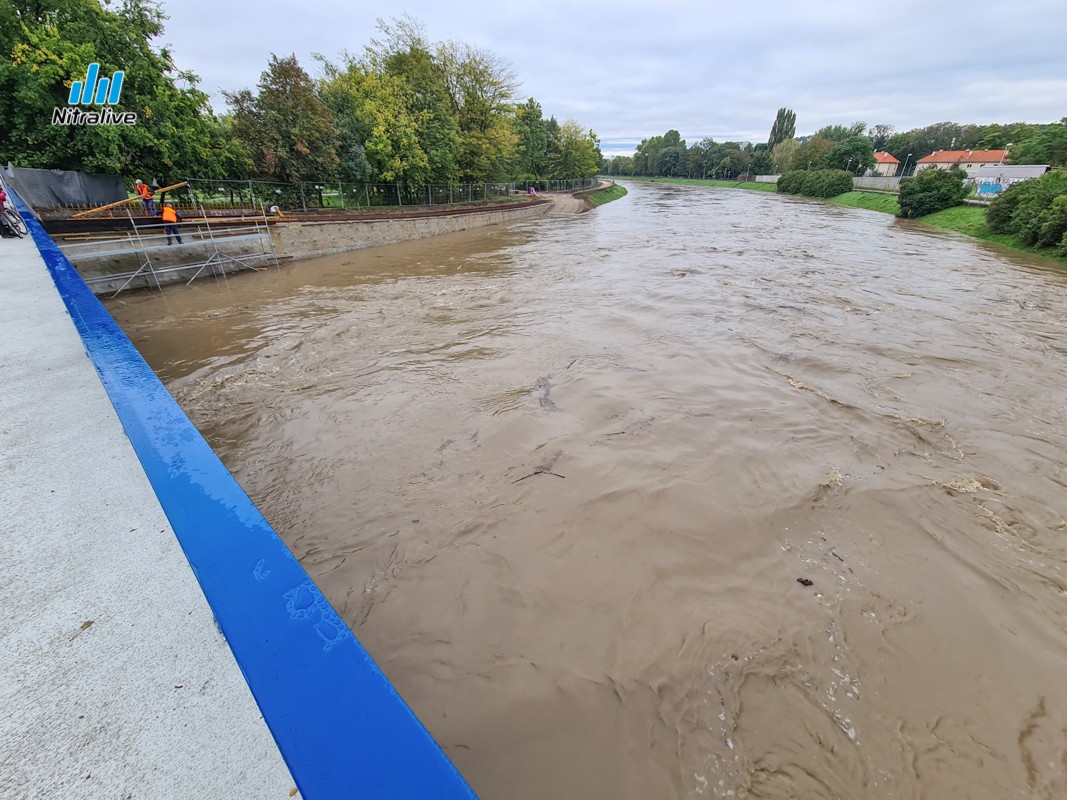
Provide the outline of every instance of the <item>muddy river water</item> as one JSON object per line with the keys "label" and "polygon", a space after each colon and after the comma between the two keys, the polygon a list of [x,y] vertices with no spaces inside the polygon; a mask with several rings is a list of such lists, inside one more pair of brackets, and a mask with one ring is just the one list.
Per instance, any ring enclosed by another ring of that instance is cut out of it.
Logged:
{"label": "muddy river water", "polygon": [[157,294],[125,295],[108,305],[146,358],[481,797],[499,799],[815,798],[1063,798],[1067,789],[1067,272],[885,215],[745,191],[635,184],[626,198],[593,211],[355,252]]}

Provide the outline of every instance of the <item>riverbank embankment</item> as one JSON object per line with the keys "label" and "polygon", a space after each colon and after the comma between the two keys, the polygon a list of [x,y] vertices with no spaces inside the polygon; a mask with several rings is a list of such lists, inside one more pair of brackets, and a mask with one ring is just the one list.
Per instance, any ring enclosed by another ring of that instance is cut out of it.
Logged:
{"label": "riverbank embankment", "polygon": [[442,210],[398,212],[376,215],[347,215],[221,220],[188,220],[177,225],[183,237],[173,244],[160,225],[136,226],[131,230],[113,230],[97,233],[54,233],[59,245],[94,292],[100,294],[190,280],[200,275],[228,273],[248,268],[260,269],[288,261],[299,261],[332,254],[414,240],[481,227],[519,222],[546,216],[563,216],[585,212],[626,194],[626,189],[606,180],[596,188],[579,192],[551,192],[514,202]]}

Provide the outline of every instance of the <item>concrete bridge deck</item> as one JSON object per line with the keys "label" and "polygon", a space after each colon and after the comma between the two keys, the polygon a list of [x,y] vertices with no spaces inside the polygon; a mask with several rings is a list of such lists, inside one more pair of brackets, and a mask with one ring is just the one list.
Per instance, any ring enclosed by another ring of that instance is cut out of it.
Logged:
{"label": "concrete bridge deck", "polygon": [[473,793],[149,370],[26,208],[21,208],[35,240],[0,240],[0,564],[0,604],[0,795],[16,798],[219,798],[472,798]]}

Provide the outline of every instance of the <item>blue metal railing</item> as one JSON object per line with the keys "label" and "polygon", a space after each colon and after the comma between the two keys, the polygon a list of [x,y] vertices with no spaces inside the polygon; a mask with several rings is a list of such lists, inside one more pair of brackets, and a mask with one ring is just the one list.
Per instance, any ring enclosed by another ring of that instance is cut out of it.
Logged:
{"label": "blue metal railing", "polygon": [[16,206],[24,218],[113,405],[303,797],[309,800],[347,800],[351,798],[475,798],[471,789],[290,552],[26,206],[15,197]]}

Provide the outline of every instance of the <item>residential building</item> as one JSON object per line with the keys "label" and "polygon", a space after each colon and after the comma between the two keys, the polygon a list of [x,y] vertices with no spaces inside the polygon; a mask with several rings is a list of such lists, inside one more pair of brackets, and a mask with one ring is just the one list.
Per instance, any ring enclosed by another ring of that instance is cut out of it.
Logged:
{"label": "residential building", "polygon": [[874,153],[875,165],[870,174],[874,176],[891,177],[895,176],[899,168],[900,164],[899,160],[887,152],[883,151]]}
{"label": "residential building", "polygon": [[1002,165],[1007,158],[1009,150],[947,150],[937,151],[932,154],[918,160],[915,169],[915,173],[927,168],[950,169],[954,167],[967,171]]}

